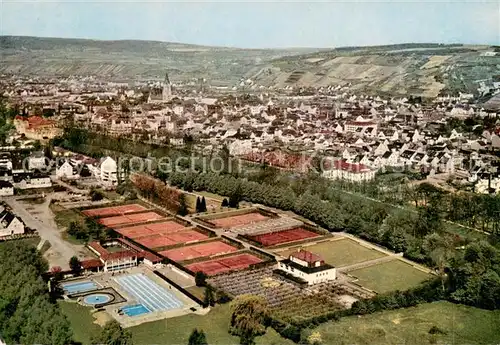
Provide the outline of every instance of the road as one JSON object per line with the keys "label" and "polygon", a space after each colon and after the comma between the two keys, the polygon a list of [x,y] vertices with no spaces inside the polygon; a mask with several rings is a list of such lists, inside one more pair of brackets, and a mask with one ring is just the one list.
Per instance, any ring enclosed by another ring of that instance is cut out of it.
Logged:
{"label": "road", "polygon": [[43,240],[50,242],[51,246],[50,250],[56,253],[56,255],[51,257],[49,261],[52,266],[56,265],[61,266],[62,269],[69,269],[69,261],[72,256],[78,256],[78,251],[69,243],[63,240],[59,231],[54,227],[43,223],[27,211],[24,205],[13,198],[5,198],[6,203],[10,206],[15,214],[21,218],[28,227],[35,229]]}

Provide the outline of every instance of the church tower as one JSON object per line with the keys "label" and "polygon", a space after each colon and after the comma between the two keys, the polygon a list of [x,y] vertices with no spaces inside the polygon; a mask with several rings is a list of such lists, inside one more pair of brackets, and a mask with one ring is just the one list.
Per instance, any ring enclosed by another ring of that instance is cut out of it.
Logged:
{"label": "church tower", "polygon": [[162,95],[162,100],[165,102],[170,101],[172,97],[172,93],[171,84],[169,79],[168,72],[166,72],[165,77],[163,84]]}

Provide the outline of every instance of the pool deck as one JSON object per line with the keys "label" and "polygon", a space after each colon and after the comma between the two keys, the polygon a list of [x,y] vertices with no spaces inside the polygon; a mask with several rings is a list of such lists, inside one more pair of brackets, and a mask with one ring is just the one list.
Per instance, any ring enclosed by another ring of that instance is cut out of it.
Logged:
{"label": "pool deck", "polygon": [[[128,301],[103,307],[107,313],[117,320],[124,328],[131,327],[144,323],[174,317],[185,315],[192,313],[201,314],[205,314],[209,312],[210,308],[203,308],[172,286],[169,289],[169,284],[154,274],[150,269],[143,266],[138,266],[123,271],[123,273],[100,273],[87,277],[100,285],[113,288],[124,297]],[[114,278],[125,275],[139,274],[140,272],[159,285],[165,288],[179,299],[184,304],[181,308],[166,310],[155,311],[131,317],[124,314],[121,315],[117,312],[124,306],[136,304],[141,304],[141,301],[136,300],[133,296],[128,293],[116,282]],[[190,310],[192,307],[196,308],[196,313]]]}

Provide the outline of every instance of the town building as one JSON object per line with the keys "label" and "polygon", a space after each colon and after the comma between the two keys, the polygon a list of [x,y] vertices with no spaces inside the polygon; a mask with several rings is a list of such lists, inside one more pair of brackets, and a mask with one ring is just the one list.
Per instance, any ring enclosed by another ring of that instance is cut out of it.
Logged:
{"label": "town building", "polygon": [[36,171],[26,171],[13,171],[13,181],[15,187],[20,189],[41,188],[48,188],[52,186],[52,182],[49,175]]}
{"label": "town building", "polygon": [[21,235],[25,233],[26,227],[22,220],[11,212],[10,210],[3,206],[0,206],[0,238],[10,236],[17,235]]}
{"label": "town building", "polygon": [[46,119],[40,116],[32,116],[28,117],[16,116],[14,120],[14,125],[18,133],[23,134],[29,139],[40,140],[44,140],[51,139],[61,134],[61,129],[57,127],[56,121]]}
{"label": "town building", "polygon": [[323,168],[322,176],[328,179],[335,180],[339,179],[357,183],[360,182],[365,182],[373,180],[375,177],[376,170],[370,168],[362,164],[348,163],[344,160],[334,160],[330,165],[328,161]]}
{"label": "town building", "polygon": [[[99,181],[105,186],[116,186],[118,183],[118,169],[117,162],[111,157],[107,156],[100,161],[97,165],[90,165],[89,169],[96,178]],[[121,175],[123,176],[124,171],[121,167]]]}
{"label": "town building", "polygon": [[59,178],[74,179],[79,177],[78,171],[77,170],[75,166],[73,165],[71,160],[66,160],[58,167],[56,167],[56,177]]}
{"label": "town building", "polygon": [[14,195],[14,187],[11,182],[3,180],[0,180],[0,196],[10,196]]}

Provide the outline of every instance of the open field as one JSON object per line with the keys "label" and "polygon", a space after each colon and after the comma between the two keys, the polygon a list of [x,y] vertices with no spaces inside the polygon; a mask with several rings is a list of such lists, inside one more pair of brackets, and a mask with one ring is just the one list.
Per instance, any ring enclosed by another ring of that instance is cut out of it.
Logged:
{"label": "open field", "polygon": [[[457,305],[447,302],[435,302],[411,308],[382,312],[360,317],[355,316],[342,319],[338,322],[328,322],[315,329],[321,333],[324,344],[335,345],[397,345],[401,344],[412,345],[430,344],[434,343],[441,344],[500,344],[500,311],[489,311],[461,305]],[[430,335],[429,331],[432,326],[437,326],[447,334]]]}
{"label": "open field", "polygon": [[71,222],[75,221],[82,224],[85,220],[85,216],[84,216],[75,209],[65,209],[59,206],[55,205],[50,205],[50,207],[55,216],[54,220],[59,226],[67,228]]}
{"label": "open field", "polygon": [[71,326],[73,333],[73,340],[81,343],[84,345],[91,344],[91,337],[99,332],[101,328],[100,326],[94,323],[95,320],[90,312],[91,308],[89,307],[85,307],[76,303],[67,302],[63,301],[59,301],[59,305],[63,313],[68,319],[71,324]]}
{"label": "open field", "polygon": [[204,191],[200,192],[197,192],[195,193],[201,196],[205,196],[205,198],[209,198],[219,200],[222,202],[222,201],[224,198],[225,197],[216,194]]}
{"label": "open field", "polygon": [[327,263],[337,267],[346,266],[383,257],[386,255],[374,249],[368,248],[361,245],[352,240],[345,238],[347,239],[336,240],[305,246],[298,247],[296,248],[278,252],[282,256],[287,257],[291,253],[296,251],[300,248],[312,252],[321,256],[325,261]]}
{"label": "open field", "polygon": [[[193,314],[144,324],[129,329],[133,335],[133,344],[139,345],[154,344],[187,344],[188,339],[191,332],[194,328],[202,329],[205,333],[209,344],[217,344],[226,345],[239,343],[239,338],[232,336],[228,333],[228,328],[230,320],[230,315],[229,304],[215,306],[207,315],[203,316]],[[272,329],[268,328],[265,335],[256,339],[256,345],[269,345],[273,344],[288,345],[293,345],[294,343],[286,339],[282,338]]]}
{"label": "open field", "polygon": [[205,296],[205,287],[203,287],[194,285],[184,289],[191,293],[195,296],[201,300],[203,300]]}
{"label": "open field", "polygon": [[429,274],[423,272],[400,260],[395,259],[391,261],[378,264],[356,270],[351,271],[348,273],[360,279],[358,283],[379,293],[398,290],[406,290],[417,285],[423,281],[431,277]]}

